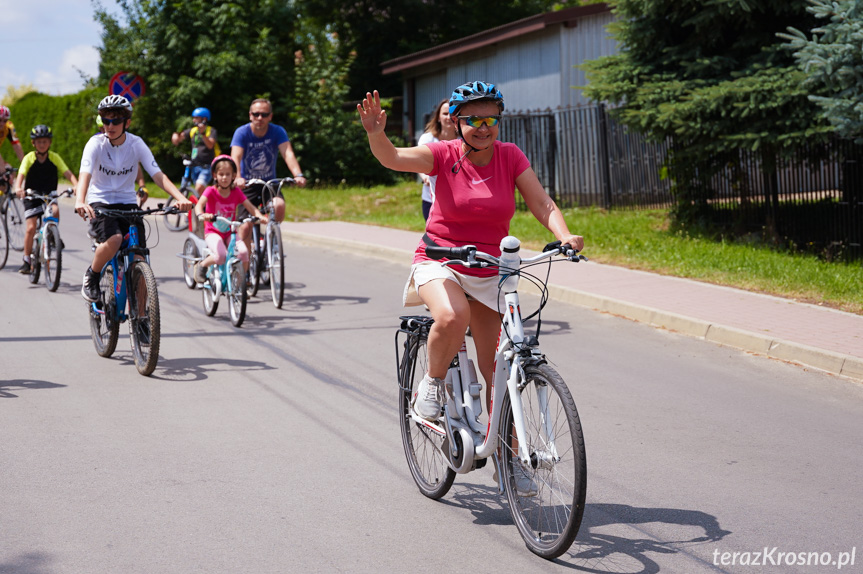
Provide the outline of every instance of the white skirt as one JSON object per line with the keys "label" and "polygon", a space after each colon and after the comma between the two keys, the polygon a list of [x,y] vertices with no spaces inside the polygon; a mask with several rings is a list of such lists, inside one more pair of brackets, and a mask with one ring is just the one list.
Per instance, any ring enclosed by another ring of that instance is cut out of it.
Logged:
{"label": "white skirt", "polygon": [[477,277],[460,273],[451,266],[445,266],[437,261],[425,261],[412,265],[410,275],[404,288],[403,301],[403,306],[416,306],[424,304],[417,291],[418,287],[432,280],[439,279],[451,280],[457,283],[465,292],[469,300],[476,300],[493,310],[498,311],[505,308],[503,293],[498,289],[499,279],[497,275],[489,277]]}

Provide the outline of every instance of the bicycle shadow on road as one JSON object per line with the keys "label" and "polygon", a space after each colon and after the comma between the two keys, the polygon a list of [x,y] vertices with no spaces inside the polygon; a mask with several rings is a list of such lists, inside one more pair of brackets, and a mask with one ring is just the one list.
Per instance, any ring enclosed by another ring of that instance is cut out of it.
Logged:
{"label": "bicycle shadow on road", "polygon": [[[657,574],[662,568],[646,553],[663,554],[674,554],[685,551],[686,547],[719,541],[732,532],[721,528],[716,517],[701,511],[666,508],[643,508],[620,504],[586,504],[581,528],[575,542],[568,553],[554,561],[578,571],[602,574],[613,572],[625,572],[629,574]],[[651,523],[662,525],[661,530],[669,535],[653,538],[647,533],[642,537],[634,538],[621,534],[620,526],[644,532],[639,526]],[[597,532],[603,528],[615,529],[615,533]]]}
{"label": "bicycle shadow on road", "polygon": [[[198,358],[184,357],[186,358],[162,360],[161,356],[154,374],[149,375],[151,379],[176,381],[181,382],[195,382],[209,379],[209,373],[222,372],[241,372],[274,370],[276,368],[259,361],[235,359],[202,357]],[[134,359],[123,360],[134,367]]]}
{"label": "bicycle shadow on road", "polygon": [[19,574],[45,574],[55,571],[53,564],[54,559],[51,555],[45,552],[36,551],[19,554],[19,555],[0,562],[0,574],[10,573]]}
{"label": "bicycle shadow on road", "polygon": [[13,379],[9,380],[0,380],[0,398],[18,398],[18,395],[14,394],[10,389],[30,390],[35,390],[61,388],[65,388],[67,385],[47,381],[28,379]]}

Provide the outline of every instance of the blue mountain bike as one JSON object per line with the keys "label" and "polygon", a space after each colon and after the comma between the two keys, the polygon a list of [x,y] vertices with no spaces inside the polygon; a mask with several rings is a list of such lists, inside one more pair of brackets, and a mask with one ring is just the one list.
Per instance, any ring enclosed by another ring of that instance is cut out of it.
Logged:
{"label": "blue mountain bike", "polygon": [[160,342],[160,319],[159,300],[155,276],[149,263],[149,249],[141,247],[136,223],[147,215],[155,213],[178,212],[177,208],[166,209],[161,206],[156,209],[121,210],[102,208],[95,208],[97,214],[129,219],[132,224],[118,251],[102,270],[100,281],[101,296],[98,301],[89,304],[89,317],[92,339],[97,352],[101,357],[110,357],[116,349],[120,323],[129,321],[131,345],[136,367],[140,375],[149,376],[157,365]]}

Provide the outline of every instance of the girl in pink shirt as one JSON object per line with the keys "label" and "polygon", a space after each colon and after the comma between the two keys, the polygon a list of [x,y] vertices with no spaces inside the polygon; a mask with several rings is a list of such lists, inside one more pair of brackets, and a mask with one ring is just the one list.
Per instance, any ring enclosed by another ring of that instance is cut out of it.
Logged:
{"label": "girl in pink shirt", "polygon": [[[517,189],[536,218],[563,243],[581,251],[584,246],[583,238],[570,232],[558,207],[545,191],[524,155],[515,145],[498,142],[500,115],[504,109],[503,96],[494,85],[484,82],[472,82],[456,88],[450,99],[450,116],[455,123],[460,139],[408,148],[396,148],[385,135],[386,113],[381,107],[379,92],[369,93],[357,107],[373,153],[383,166],[398,171],[437,175],[434,204],[427,225],[427,234],[437,244],[447,246],[473,244],[483,251],[498,255],[500,240],[508,234],[509,224],[515,210],[514,194]],[[457,271],[426,258],[424,244],[420,241],[406,290],[405,304],[426,304],[435,320],[428,337],[428,371],[422,381],[413,408],[418,415],[429,420],[438,419],[443,398],[443,379],[453,358],[460,349],[469,326],[473,337],[482,378],[488,383],[492,380],[494,356],[500,324],[497,302],[495,271],[461,268]],[[490,386],[486,384],[486,401],[488,405]]]}
{"label": "girl in pink shirt", "polygon": [[[246,197],[240,188],[233,185],[238,172],[236,164],[230,156],[224,154],[214,158],[211,164],[214,185],[207,187],[195,207],[196,215],[205,222],[205,240],[211,253],[195,266],[195,278],[198,283],[204,283],[206,279],[206,268],[214,264],[220,265],[224,263],[227,255],[227,246],[230,240],[230,231],[219,231],[213,223],[218,215],[234,221],[238,206],[242,205],[246,210],[265,222],[266,218]],[[235,246],[236,253],[247,271],[249,264],[249,253],[244,241],[236,241]]]}

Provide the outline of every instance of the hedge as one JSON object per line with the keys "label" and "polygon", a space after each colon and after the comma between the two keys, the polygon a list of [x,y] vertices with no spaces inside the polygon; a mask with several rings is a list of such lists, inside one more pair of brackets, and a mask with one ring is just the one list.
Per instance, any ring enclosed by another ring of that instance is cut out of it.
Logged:
{"label": "hedge", "polygon": [[[11,106],[11,120],[15,126],[21,145],[25,154],[33,150],[29,135],[31,129],[36,125],[43,124],[50,126],[54,134],[51,150],[60,155],[73,173],[78,174],[84,145],[96,131],[95,119],[98,102],[108,93],[104,87],[86,89],[74,94],[59,96],[53,96],[37,92],[28,93]],[[17,167],[20,163],[8,141],[2,145],[2,157],[8,162]]]}

